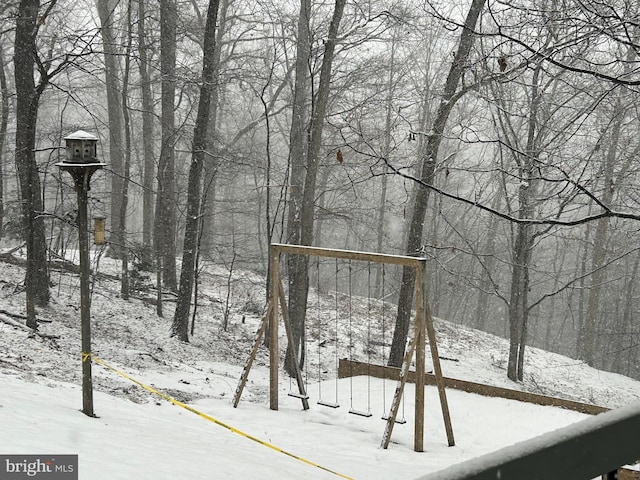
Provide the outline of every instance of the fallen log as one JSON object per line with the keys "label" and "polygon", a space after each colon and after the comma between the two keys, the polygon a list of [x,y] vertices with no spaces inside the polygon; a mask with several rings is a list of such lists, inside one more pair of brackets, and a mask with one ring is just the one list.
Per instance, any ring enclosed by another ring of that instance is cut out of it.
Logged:
{"label": "fallen log", "polygon": [[59,339],[61,336],[45,334],[26,326],[4,314],[0,314],[0,321],[12,326],[23,329],[31,334],[33,334],[45,339]]}

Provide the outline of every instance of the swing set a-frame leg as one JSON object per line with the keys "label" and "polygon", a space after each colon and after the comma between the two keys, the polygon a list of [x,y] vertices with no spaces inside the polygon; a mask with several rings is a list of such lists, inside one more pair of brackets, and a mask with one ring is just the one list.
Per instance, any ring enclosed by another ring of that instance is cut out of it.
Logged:
{"label": "swing set a-frame leg", "polygon": [[302,401],[303,409],[309,410],[308,394],[307,394],[302,376],[292,333],[286,307],[286,301],[280,278],[278,278],[279,282],[279,300],[289,346],[289,350],[291,354],[293,369],[294,367],[294,373],[299,391],[299,395],[292,395],[298,397]]}
{"label": "swing set a-frame leg", "polygon": [[454,446],[455,442],[447,399],[445,390],[444,379],[442,372],[437,345],[434,324],[428,304],[425,311],[426,330],[431,352],[434,371],[443,417],[449,447]]}
{"label": "swing set a-frame leg", "polygon": [[403,359],[400,376],[383,436],[381,447],[385,449],[388,447],[404,388],[408,377],[410,364],[415,352],[416,360],[416,417],[414,421],[414,450],[419,452],[423,451],[424,422],[424,383],[425,369],[424,365],[425,349],[425,336],[428,338],[446,431],[449,447],[455,444],[442,372],[438,352],[435,331],[432,317],[426,294],[426,287],[423,283],[426,279],[424,272],[424,266],[417,270],[416,283],[419,287],[416,292],[416,309],[415,332]]}
{"label": "swing set a-frame leg", "polygon": [[[240,380],[235,392],[233,403],[234,409],[238,405],[244,388],[246,384],[251,367],[255,358],[272,315],[278,315],[277,305],[271,300],[267,306],[267,310],[261,322],[255,338],[253,347],[242,373]],[[301,399],[304,411],[309,409],[308,398],[295,352],[292,349],[294,361],[294,375],[296,379],[300,394],[296,396]],[[289,348],[293,349],[293,339],[289,321],[285,306],[285,302],[284,291],[280,283],[278,299],[280,304],[289,345]]]}
{"label": "swing set a-frame leg", "polygon": [[245,365],[240,379],[234,395],[233,406],[235,409],[239,402],[249,374],[252,364],[255,359],[256,355],[270,319],[273,307],[272,303],[270,302],[267,307],[267,311],[263,317],[255,338],[253,348]]}
{"label": "swing set a-frame leg", "polygon": [[407,380],[412,357],[416,348],[418,337],[416,334],[410,343],[410,345],[405,354],[401,369],[400,376],[392,402],[391,409],[386,421],[387,421],[381,444],[382,449],[387,449],[389,444],[394,425],[396,420],[404,388]]}

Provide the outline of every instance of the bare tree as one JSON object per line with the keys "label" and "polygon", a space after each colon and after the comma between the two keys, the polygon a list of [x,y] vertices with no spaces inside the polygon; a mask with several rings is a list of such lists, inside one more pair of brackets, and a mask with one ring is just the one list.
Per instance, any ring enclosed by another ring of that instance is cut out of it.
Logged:
{"label": "bare tree", "polygon": [[131,124],[129,110],[129,80],[131,68],[131,56],[133,33],[132,11],[133,5],[133,0],[128,0],[126,8],[126,23],[127,27],[126,36],[126,42],[124,54],[124,66],[122,84],[121,101],[123,112],[124,146],[122,198],[118,221],[118,229],[121,235],[122,241],[120,252],[121,264],[121,295],[123,299],[128,300],[129,296],[129,249],[127,243],[128,238],[127,231],[127,210],[129,203],[129,189],[131,165]]}
{"label": "bare tree", "polygon": [[[469,8],[456,52],[445,82],[442,98],[428,135],[425,155],[422,161],[422,166],[420,177],[422,184],[431,185],[433,182],[438,155],[443,135],[450,113],[460,96],[455,95],[474,41],[476,25],[486,0],[474,0]],[[399,367],[402,362],[409,329],[412,300],[415,287],[415,270],[404,267],[403,272],[393,339],[388,361],[389,365]],[[427,188],[418,188],[415,195],[412,216],[406,243],[406,252],[409,256],[418,254],[421,246],[425,215],[431,190]]]}
{"label": "bare tree", "polygon": [[158,170],[158,190],[155,217],[155,243],[157,263],[161,269],[164,285],[173,290],[177,290],[176,257],[176,205],[175,182],[175,145],[178,133],[175,127],[176,66],[176,44],[177,8],[175,0],[160,0],[160,9],[162,97],[162,110],[161,117],[162,137]]}
{"label": "bare tree", "polygon": [[[600,301],[603,284],[606,276],[605,264],[607,252],[609,248],[608,241],[610,218],[605,217],[598,220],[595,224],[590,282],[586,307],[586,314],[578,335],[577,350],[579,357],[590,365],[594,365],[597,321],[600,309]],[[618,95],[613,108],[610,131],[608,141],[602,143],[608,144],[602,159],[601,174],[602,184],[600,200],[607,205],[612,204],[616,190],[617,181],[624,177],[627,169],[623,168],[616,176],[616,167],[619,160],[620,136],[627,108],[623,103],[620,95]]]}
{"label": "bare tree", "polygon": [[[297,31],[294,97],[292,107],[292,117],[290,134],[289,163],[290,168],[288,209],[286,241],[297,245],[300,241],[301,210],[304,184],[304,170],[306,163],[306,154],[307,150],[306,133],[308,114],[308,93],[309,89],[308,66],[310,55],[310,34],[309,27],[311,11],[311,0],[301,0]],[[293,335],[294,341],[299,342],[302,337],[304,324],[304,309],[306,305],[298,295],[302,295],[301,291],[296,290],[294,282],[300,279],[290,272],[302,272],[305,268],[299,263],[307,261],[301,256],[292,256],[288,256],[288,267],[289,299],[288,309],[293,328]],[[295,371],[292,362],[295,360],[288,349],[285,364],[288,371]]]}
{"label": "bare tree", "polygon": [[4,234],[5,208],[5,196],[4,187],[5,179],[4,160],[5,158],[4,153],[7,136],[7,130],[9,119],[9,92],[6,75],[6,63],[3,51],[3,45],[0,43],[0,130],[0,239]]}
{"label": "bare tree", "polygon": [[[223,86],[216,82],[212,87],[212,93],[211,108],[208,132],[210,148],[214,154],[207,157],[204,166],[205,177],[204,182],[202,228],[203,228],[201,249],[203,254],[210,255],[214,247],[214,242],[216,226],[214,220],[214,212],[216,177],[220,163],[219,146],[220,145],[218,128],[219,106]],[[227,28],[227,18],[230,0],[222,0],[220,5],[219,20],[216,35],[216,41],[213,62],[215,67],[214,78],[220,78],[222,65],[222,51],[223,41]]]}
{"label": "bare tree", "polygon": [[207,152],[207,132],[209,121],[212,89],[216,79],[214,75],[216,68],[213,61],[216,39],[216,27],[219,4],[219,0],[209,0],[205,28],[203,47],[203,62],[200,92],[192,149],[192,160],[189,170],[187,208],[187,213],[178,299],[170,334],[183,341],[188,341],[188,327],[190,307],[193,292],[195,259],[197,254],[198,228],[201,224],[199,217],[201,210],[201,176]]}
{"label": "bare tree", "polygon": [[[154,112],[153,99],[151,85],[151,76],[149,70],[149,47],[147,43],[147,19],[146,0],[138,0],[138,20],[137,25],[140,80],[140,86],[142,97],[142,114],[143,172],[143,245],[148,248],[152,247],[154,208],[154,183],[155,173],[154,140],[153,136],[154,130],[153,122]],[[148,257],[145,261],[152,261]]]}
{"label": "bare tree", "polygon": [[[7,130],[9,122],[10,104],[9,102],[11,94],[7,82],[7,63],[4,50],[6,36],[0,34],[0,238],[4,237],[5,209],[5,184],[6,180],[4,163],[5,159],[5,150],[7,139]],[[7,2],[7,4],[0,8],[0,14],[2,14],[8,9],[14,7],[13,2]]]}
{"label": "bare tree", "polygon": [[[299,241],[300,245],[311,245],[313,241],[315,208],[316,184],[320,155],[322,136],[330,90],[330,86],[335,49],[338,39],[338,31],[346,0],[336,0],[333,14],[324,48],[324,52],[316,98],[311,116],[309,143],[307,148],[306,167],[299,217],[300,226]],[[289,310],[294,344],[291,350],[299,353],[303,348],[302,341],[305,323],[309,284],[308,269],[308,257],[300,257],[293,268],[289,270]],[[288,371],[292,371],[292,365],[289,363],[285,365]]]}
{"label": "bare tree", "polygon": [[124,242],[119,220],[121,214],[124,189],[124,160],[123,123],[123,113],[121,101],[121,89],[120,66],[118,61],[119,55],[117,44],[116,11],[119,0],[96,0],[96,5],[101,24],[101,33],[103,44],[105,71],[105,82],[107,97],[107,104],[109,123],[109,165],[112,172],[111,179],[111,226],[112,230],[110,242],[110,246],[116,256]]}
{"label": "bare tree", "polygon": [[[41,183],[35,158],[36,128],[40,98],[49,81],[56,72],[50,72],[37,55],[36,41],[39,28],[58,2],[51,0],[44,11],[40,11],[40,0],[21,0],[17,11],[14,50],[14,72],[16,88],[16,161],[23,205],[23,216],[27,242],[27,268],[25,282],[27,301],[27,326],[36,329],[35,305],[47,305],[50,297],[44,222],[42,217],[43,203],[41,192]],[[37,67],[40,74],[40,81],[36,84],[33,72]]]}

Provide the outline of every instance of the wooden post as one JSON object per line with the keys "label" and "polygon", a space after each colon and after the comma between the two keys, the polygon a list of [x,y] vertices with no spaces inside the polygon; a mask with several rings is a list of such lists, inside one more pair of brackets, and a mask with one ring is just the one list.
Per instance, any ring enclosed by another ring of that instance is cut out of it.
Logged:
{"label": "wooden post", "polygon": [[426,260],[423,260],[416,273],[416,304],[415,333],[417,338],[416,357],[415,411],[414,432],[414,451],[419,452],[424,452],[424,422],[425,400],[425,309],[427,299],[426,290],[422,287],[426,277]]}
{"label": "wooden post", "polygon": [[274,410],[278,410],[279,406],[278,391],[279,347],[278,340],[278,323],[279,315],[278,311],[279,293],[278,293],[280,281],[279,270],[279,252],[276,248],[270,247],[271,279],[269,301],[272,305],[269,327],[270,340],[269,344],[270,350],[270,409]]}

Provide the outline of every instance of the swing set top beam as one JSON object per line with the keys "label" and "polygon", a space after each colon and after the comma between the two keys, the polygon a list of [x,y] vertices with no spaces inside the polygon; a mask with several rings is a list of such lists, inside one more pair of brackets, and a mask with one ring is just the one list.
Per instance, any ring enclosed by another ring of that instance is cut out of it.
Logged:
{"label": "swing set top beam", "polygon": [[357,251],[306,246],[276,243],[272,243],[271,246],[275,253],[301,254],[305,255],[332,258],[347,259],[377,263],[385,263],[417,268],[426,263],[426,259],[422,257],[416,257],[365,252]]}

